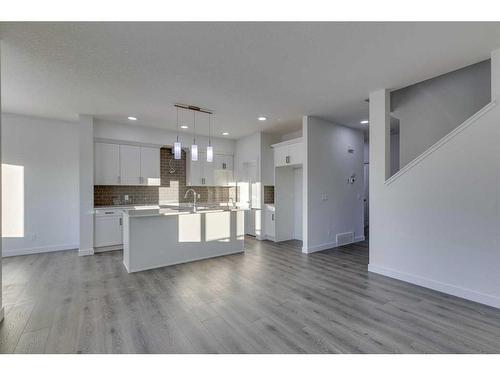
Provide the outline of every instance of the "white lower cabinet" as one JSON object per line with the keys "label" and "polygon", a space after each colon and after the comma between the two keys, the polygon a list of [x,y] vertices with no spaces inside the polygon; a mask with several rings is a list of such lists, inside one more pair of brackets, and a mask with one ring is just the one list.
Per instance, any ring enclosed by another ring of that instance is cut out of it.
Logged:
{"label": "white lower cabinet", "polygon": [[273,205],[266,205],[265,212],[265,224],[264,222],[265,232],[266,238],[273,241],[275,240],[275,209]]}
{"label": "white lower cabinet", "polygon": [[97,210],[95,215],[94,228],[94,247],[96,252],[100,251],[111,250],[119,248],[123,245],[122,216],[122,210]]}
{"label": "white lower cabinet", "polygon": [[[255,223],[256,219],[256,210],[250,209],[245,211],[243,212],[245,212],[244,217],[245,215],[244,222],[245,234],[253,236],[256,236],[256,227]],[[260,210],[259,213],[260,215]]]}

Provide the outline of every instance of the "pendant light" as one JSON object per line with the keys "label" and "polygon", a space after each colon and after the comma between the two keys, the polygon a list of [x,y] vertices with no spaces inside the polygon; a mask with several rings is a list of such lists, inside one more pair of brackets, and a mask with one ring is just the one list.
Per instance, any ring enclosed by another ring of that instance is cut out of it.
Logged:
{"label": "pendant light", "polygon": [[176,119],[177,129],[177,135],[176,142],[174,142],[174,159],[178,160],[181,159],[181,144],[179,141],[179,110],[177,106],[176,109],[176,113],[177,121]]}
{"label": "pendant light", "polygon": [[211,114],[209,114],[209,137],[207,149],[206,154],[207,158],[207,162],[213,162],[213,148],[211,145]]}
{"label": "pendant light", "polygon": [[196,113],[193,109],[193,143],[191,146],[191,160],[194,161],[198,161],[198,147],[196,143],[196,128],[195,117]]}

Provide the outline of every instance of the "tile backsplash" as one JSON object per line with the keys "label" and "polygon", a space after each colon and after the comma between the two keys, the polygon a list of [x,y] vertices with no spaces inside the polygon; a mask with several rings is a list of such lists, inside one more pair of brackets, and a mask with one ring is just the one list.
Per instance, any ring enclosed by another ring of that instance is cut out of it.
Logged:
{"label": "tile backsplash", "polygon": [[274,186],[270,186],[266,185],[264,187],[264,204],[274,204]]}
{"label": "tile backsplash", "polygon": [[[94,185],[94,206],[106,206],[127,204],[172,204],[182,202],[191,201],[191,195],[188,200],[184,199],[184,195],[187,189],[192,188],[186,186],[186,154],[183,150],[181,160],[174,160],[171,148],[163,147],[160,151],[160,165],[161,179],[160,186],[152,186]],[[200,195],[199,202],[218,203],[223,203],[228,201],[230,197],[236,201],[237,187],[217,187],[197,186],[193,189]],[[125,203],[124,199],[124,195],[128,195],[129,201]]]}

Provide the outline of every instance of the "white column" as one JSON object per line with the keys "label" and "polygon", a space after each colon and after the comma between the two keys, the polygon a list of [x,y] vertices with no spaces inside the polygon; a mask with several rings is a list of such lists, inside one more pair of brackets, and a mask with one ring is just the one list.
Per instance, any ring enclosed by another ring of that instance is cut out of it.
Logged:
{"label": "white column", "polygon": [[94,168],[94,156],[93,117],[86,115],[80,115],[79,120],[79,197],[80,204],[79,217],[79,256],[94,254],[93,242],[94,219],[93,210]]}
{"label": "white column", "polygon": [[382,89],[369,94],[369,140],[370,144],[369,149],[369,221],[370,263],[372,260],[372,254],[376,254],[376,250],[379,246],[383,246],[383,241],[379,241],[384,234],[383,223],[377,222],[376,218],[382,217],[379,210],[380,198],[385,181],[390,175],[390,93],[387,89]]}
{"label": "white column", "polygon": [[302,167],[303,171],[302,200],[302,237],[303,241],[302,252],[304,253],[308,253],[309,246],[308,225],[308,159],[308,116],[303,116],[302,121],[302,136],[303,140],[302,144],[303,150],[303,162]]}

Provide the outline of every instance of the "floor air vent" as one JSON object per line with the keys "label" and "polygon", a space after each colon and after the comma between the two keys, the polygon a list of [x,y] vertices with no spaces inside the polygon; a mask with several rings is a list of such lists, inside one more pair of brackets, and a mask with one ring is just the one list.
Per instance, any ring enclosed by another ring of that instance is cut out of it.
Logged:
{"label": "floor air vent", "polygon": [[337,246],[340,246],[352,243],[354,242],[354,232],[347,232],[345,233],[340,233],[336,235],[336,238]]}

